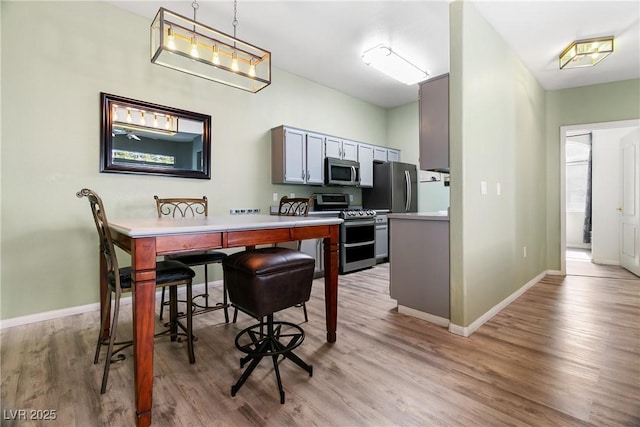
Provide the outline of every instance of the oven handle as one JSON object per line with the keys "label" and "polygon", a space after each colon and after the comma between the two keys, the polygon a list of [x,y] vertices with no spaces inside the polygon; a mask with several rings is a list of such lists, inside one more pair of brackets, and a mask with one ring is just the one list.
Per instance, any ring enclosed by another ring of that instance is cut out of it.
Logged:
{"label": "oven handle", "polygon": [[360,243],[352,243],[348,244],[346,243],[342,245],[345,248],[351,248],[355,247],[366,246],[375,244],[375,240],[371,240],[373,241],[362,242]]}
{"label": "oven handle", "polygon": [[343,222],[343,226],[345,227],[369,225],[375,225],[375,220],[369,220],[365,219],[363,220],[348,220]]}

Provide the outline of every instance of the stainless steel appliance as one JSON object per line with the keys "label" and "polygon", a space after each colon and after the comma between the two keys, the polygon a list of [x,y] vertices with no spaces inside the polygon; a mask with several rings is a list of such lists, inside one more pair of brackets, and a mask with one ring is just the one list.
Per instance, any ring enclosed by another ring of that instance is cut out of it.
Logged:
{"label": "stainless steel appliance", "polygon": [[364,188],[362,192],[363,202],[363,206],[367,209],[387,209],[393,213],[417,212],[417,169],[416,165],[398,162],[374,162],[373,169],[373,188]]}
{"label": "stainless steel appliance", "polygon": [[359,186],[360,182],[360,164],[356,161],[345,160],[328,157],[325,160],[325,184],[328,185],[351,186]]}
{"label": "stainless steel appliance", "polygon": [[339,249],[340,259],[340,273],[345,273],[369,267],[376,265],[376,229],[375,222],[376,212],[371,210],[357,209],[359,210],[346,210],[342,212],[340,216],[344,219],[340,232],[340,245]]}
{"label": "stainless steel appliance", "polygon": [[321,215],[334,214],[344,219],[340,231],[339,262],[339,273],[345,273],[376,265],[376,228],[375,224],[376,212],[371,210],[359,209],[350,209],[349,204],[349,194],[316,194],[314,209],[309,215]]}

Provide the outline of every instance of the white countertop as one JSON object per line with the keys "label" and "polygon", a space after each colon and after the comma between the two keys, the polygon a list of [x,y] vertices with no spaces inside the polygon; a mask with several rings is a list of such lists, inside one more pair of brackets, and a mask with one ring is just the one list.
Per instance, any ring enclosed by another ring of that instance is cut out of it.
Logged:
{"label": "white countertop", "polygon": [[422,221],[449,221],[448,211],[443,211],[424,212],[402,213],[391,213],[387,214],[387,219],[417,220]]}
{"label": "white countertop", "polygon": [[137,237],[210,232],[219,232],[278,228],[286,228],[319,225],[331,225],[343,223],[342,219],[335,217],[304,217],[242,214],[240,215],[226,215],[191,218],[156,218],[122,219],[108,220],[112,229],[131,237]]}

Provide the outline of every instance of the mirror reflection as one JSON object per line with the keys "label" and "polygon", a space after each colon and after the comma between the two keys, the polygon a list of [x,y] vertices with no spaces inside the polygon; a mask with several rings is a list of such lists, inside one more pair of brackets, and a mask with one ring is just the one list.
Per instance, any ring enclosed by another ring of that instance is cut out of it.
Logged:
{"label": "mirror reflection", "polygon": [[210,116],[185,111],[102,93],[103,120],[101,172],[151,174],[210,179]]}

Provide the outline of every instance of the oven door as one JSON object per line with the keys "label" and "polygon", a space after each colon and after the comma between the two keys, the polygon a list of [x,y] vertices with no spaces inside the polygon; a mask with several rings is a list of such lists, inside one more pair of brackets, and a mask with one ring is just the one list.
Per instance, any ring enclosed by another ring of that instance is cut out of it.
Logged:
{"label": "oven door", "polygon": [[375,221],[372,217],[371,219],[355,220],[345,220],[342,225],[340,236],[341,241],[340,246],[340,272],[344,273],[376,265],[375,244]]}

